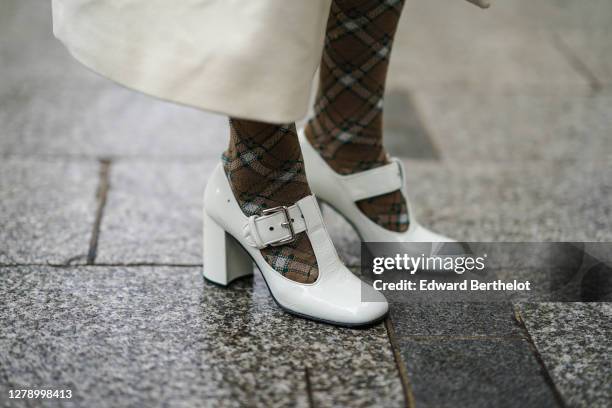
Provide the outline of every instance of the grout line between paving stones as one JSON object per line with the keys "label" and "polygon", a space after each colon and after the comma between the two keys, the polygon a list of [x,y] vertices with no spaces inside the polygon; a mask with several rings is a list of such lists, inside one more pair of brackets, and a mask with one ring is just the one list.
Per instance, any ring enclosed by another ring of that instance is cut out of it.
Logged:
{"label": "grout line between paving stones", "polygon": [[315,407],[313,394],[312,389],[312,385],[310,376],[310,372],[308,366],[304,366],[304,375],[305,379],[308,402],[310,408],[314,408]]}
{"label": "grout line between paving stones", "polygon": [[521,328],[529,345],[530,348],[540,367],[540,370],[544,380],[550,388],[557,403],[562,408],[568,408],[559,390],[554,382],[550,373],[529,332],[522,316],[516,305],[513,305],[514,311],[514,317],[517,323]]}
{"label": "grout line between paving stones", "polygon": [[97,263],[89,265],[90,264],[65,264],[43,263],[29,263],[7,264],[0,263],[0,267],[4,268],[19,267],[32,267],[41,266],[62,269],[85,267],[94,267],[98,268],[111,267],[166,267],[187,268],[202,267],[202,264],[184,264],[162,263]]}
{"label": "grout line between paving stones", "polygon": [[415,400],[406,364],[403,360],[400,352],[399,347],[393,326],[390,316],[388,316],[384,321],[384,325],[386,329],[389,341],[394,357],[396,365],[402,386],[404,396],[404,400],[406,408],[415,408],[416,406]]}
{"label": "grout line between paving stones", "polygon": [[[115,163],[120,162],[145,162],[168,163],[200,163],[209,160],[217,160],[221,156],[195,155],[168,155],[164,156],[160,155],[135,154],[133,155],[105,155],[105,160]],[[100,160],[98,154],[91,154],[51,153],[44,153],[34,152],[28,153],[0,152],[0,157],[5,158],[15,158],[59,160],[90,161],[95,160]]]}
{"label": "grout line between paving stones", "polygon": [[586,79],[591,89],[593,95],[602,91],[604,87],[602,82],[593,71],[573,50],[562,38],[557,32],[553,36],[553,44],[558,51],[564,56],[572,68],[580,75]]}
{"label": "grout line between paving stones", "polygon": [[[116,156],[112,155],[105,158],[115,164],[128,162],[129,163],[150,163],[169,164],[167,163],[193,164],[202,163],[208,160],[216,160],[216,157],[198,156],[151,156],[147,155],[121,156]],[[8,159],[12,158],[61,160],[88,161],[97,159],[96,155],[80,155],[60,154],[18,153],[0,152],[0,158]],[[525,158],[501,161],[497,160],[488,160],[485,158],[478,161],[481,164],[502,164],[506,165],[542,162],[554,164],[576,164],[583,161],[582,159],[562,158],[554,159],[539,159]],[[439,163],[443,160],[447,164],[461,164],[465,165],[464,161],[455,159],[441,155],[439,158],[424,158],[408,157],[398,156],[403,160],[427,163]],[[608,164],[608,158],[594,158],[590,161],[594,164]],[[438,144],[435,134],[431,133],[432,143]],[[612,90],[612,87],[602,87],[597,93],[606,89]]]}
{"label": "grout line between paving stones", "polygon": [[203,263],[192,264],[172,263],[138,262],[130,263],[96,263],[92,265],[87,266],[112,267],[179,267],[184,268],[203,267]]}
{"label": "grout line between paving stones", "polygon": [[402,338],[419,341],[510,341],[525,340],[525,337],[521,336],[447,336],[443,335],[421,336],[415,336],[407,335]]}
{"label": "grout line between paving stones", "polygon": [[97,254],[99,236],[102,218],[104,213],[104,209],[106,205],[110,184],[109,179],[111,163],[110,159],[100,159],[99,182],[98,188],[96,194],[97,204],[97,208],[94,223],[90,240],[86,264],[90,265],[94,264]]}

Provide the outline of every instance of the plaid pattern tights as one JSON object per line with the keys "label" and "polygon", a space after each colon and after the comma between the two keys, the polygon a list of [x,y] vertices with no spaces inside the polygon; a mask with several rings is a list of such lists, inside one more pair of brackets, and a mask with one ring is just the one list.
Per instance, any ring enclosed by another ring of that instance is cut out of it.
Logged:
{"label": "plaid pattern tights", "polygon": [[[328,22],[325,46],[321,66],[320,86],[315,108],[315,116],[307,125],[306,136],[334,170],[342,174],[349,174],[381,166],[388,162],[386,153],[382,145],[382,100],[392,42],[404,0],[334,0]],[[294,125],[276,125],[233,118],[229,120],[231,133],[229,147],[223,155],[224,167],[234,194],[245,215],[260,214],[262,209],[283,205],[289,206],[311,193],[305,176],[303,160]],[[312,283],[318,278],[318,268],[312,247],[306,233],[300,233],[294,243],[278,247],[269,247],[262,250],[262,255],[272,267],[287,278],[303,283]],[[372,220],[390,230],[405,231],[409,225],[405,200],[398,191],[376,197],[359,201],[356,205]]]}
{"label": "plaid pattern tights", "polygon": [[[308,139],[330,166],[339,174],[350,174],[374,168],[388,163],[387,155],[382,144],[382,118],[383,96],[388,66],[394,35],[405,0],[334,0],[328,22],[324,49],[320,70],[319,90],[315,106],[315,114],[305,129]],[[400,232],[407,230],[409,222],[406,202],[401,193],[397,191],[357,202],[358,208],[372,220],[387,229]]]}
{"label": "plaid pattern tights", "polygon": [[[295,125],[276,125],[231,118],[230,123],[230,143],[223,155],[224,168],[234,194],[245,216],[260,214],[263,209],[284,205],[290,206],[300,199],[311,194],[306,178],[303,160],[297,136]],[[296,241],[286,245],[266,248],[261,251],[268,264],[287,278],[303,283],[312,283],[318,278],[318,268],[312,247],[306,233],[298,233]]]}

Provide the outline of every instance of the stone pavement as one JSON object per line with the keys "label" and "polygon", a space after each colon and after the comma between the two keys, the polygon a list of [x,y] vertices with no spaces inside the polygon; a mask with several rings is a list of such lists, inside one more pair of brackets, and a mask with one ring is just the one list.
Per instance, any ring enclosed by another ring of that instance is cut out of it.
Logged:
{"label": "stone pavement", "polygon": [[[29,402],[46,406],[381,406],[438,407],[453,406],[606,407],[612,402],[612,305],[600,303],[393,305],[389,320],[368,330],[341,329],[291,317],[276,308],[259,274],[226,290],[201,281],[201,198],[206,179],[226,142],[225,118],[156,100],[122,88],[80,67],[51,35],[50,3],[33,0],[3,0],[0,13],[0,406],[29,406],[27,401],[7,400],[9,388],[72,388],[74,399]],[[612,3],[608,0],[573,2],[563,0],[501,1],[485,12],[458,0],[408,1],[391,67],[386,124],[389,149],[405,159],[418,217],[439,231],[462,240],[557,240],[612,241]],[[352,266],[359,264],[358,237],[330,210],[325,212],[342,256]]]}

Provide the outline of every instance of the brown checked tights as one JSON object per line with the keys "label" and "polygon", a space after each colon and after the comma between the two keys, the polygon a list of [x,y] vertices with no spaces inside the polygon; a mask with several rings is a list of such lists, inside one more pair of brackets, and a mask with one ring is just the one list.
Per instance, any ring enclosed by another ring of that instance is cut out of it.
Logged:
{"label": "brown checked tights", "polygon": [[[388,163],[387,155],[382,143],[382,112],[385,83],[393,40],[403,5],[405,0],[334,0],[327,27],[324,51],[320,68],[319,90],[315,106],[315,114],[305,129],[308,139],[330,166],[339,174],[350,174],[374,168]],[[401,193],[397,191],[376,197],[362,200],[357,203],[359,209],[372,220],[387,229],[401,232],[407,230],[409,223],[406,203]]]}
{"label": "brown checked tights", "polygon": [[[389,163],[382,142],[382,101],[392,43],[404,0],[334,0],[328,22],[325,46],[321,66],[319,91],[315,107],[315,115],[306,128],[306,135],[311,143],[334,170],[342,174],[350,174],[374,168]],[[224,167],[234,194],[243,212],[248,216],[260,214],[263,209],[283,205],[289,206],[311,193],[306,179],[303,160],[294,124],[276,125],[233,118],[229,120],[231,133],[229,147],[223,155]],[[306,233],[300,233],[294,243],[278,247],[269,247],[262,250],[262,255],[272,267],[287,278],[303,283],[312,283],[318,278],[318,268],[312,247]],[[383,227],[395,231],[405,231],[408,227],[407,207],[402,194],[398,191],[376,197],[362,200],[357,203],[362,212]]]}
{"label": "brown checked tights", "polygon": [[[296,132],[295,125],[275,125],[239,119],[230,119],[230,144],[223,156],[224,167],[234,194],[244,214],[248,216],[261,214],[263,209],[284,205],[290,206],[300,199],[311,194],[306,178],[303,160]],[[311,283],[317,280],[318,270],[315,256],[306,232],[298,233],[296,241],[287,245],[266,248],[261,251],[268,264],[287,278],[303,283]]]}

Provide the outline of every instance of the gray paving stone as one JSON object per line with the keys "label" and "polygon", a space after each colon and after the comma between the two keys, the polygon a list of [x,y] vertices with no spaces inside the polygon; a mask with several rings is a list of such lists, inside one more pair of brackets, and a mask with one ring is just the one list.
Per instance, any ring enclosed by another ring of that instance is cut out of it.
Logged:
{"label": "gray paving stone", "polygon": [[514,319],[514,311],[512,305],[503,303],[393,303],[391,310],[391,317],[397,336],[405,339],[415,337],[458,337],[462,338],[497,337],[511,337],[518,338],[522,337],[521,331]]}
{"label": "gray paving stone", "polygon": [[612,191],[610,172],[611,167],[601,163],[591,162],[569,163],[508,163],[501,165],[483,162],[459,163],[428,163],[417,161],[406,161],[408,184],[416,215],[423,224],[458,240],[469,241],[609,241],[611,237],[610,198]]}
{"label": "gray paving stone", "polygon": [[55,155],[120,156],[190,157],[199,158],[219,157],[227,143],[229,132],[226,121],[223,117],[157,100],[123,88],[101,78],[94,78],[90,81],[79,81],[71,86],[44,78],[10,84],[0,103],[0,121],[3,125],[3,137],[0,143],[0,151],[19,154]]}
{"label": "gray paving stone", "polygon": [[5,156],[0,159],[0,264],[33,263],[83,263],[87,255],[97,205],[95,196],[98,183],[99,164],[95,161],[76,161],[64,162],[48,159],[37,159]]}
{"label": "gray paving stone", "polygon": [[608,0],[594,0],[587,5],[563,0],[536,1],[495,2],[489,10],[483,11],[462,2],[447,2],[442,8],[437,2],[415,2],[406,4],[395,43],[389,83],[400,88],[436,90],[444,92],[454,88],[463,91],[481,89],[498,94],[517,89],[524,93],[561,95],[590,93],[589,81],[557,45],[555,37],[559,35],[570,43],[576,42],[577,54],[587,63],[594,59],[593,71],[608,73],[609,59],[607,50],[609,27],[612,22],[612,6]]}
{"label": "gray paving stone", "polygon": [[391,90],[385,95],[384,120],[384,137],[385,147],[389,153],[394,156],[407,158],[430,159],[439,159],[439,152],[415,104],[412,94],[406,91],[396,90]]}
{"label": "gray paving stone", "polygon": [[612,398],[612,340],[612,306],[608,303],[541,303],[539,304],[520,304],[519,310],[529,332],[540,354],[558,389],[569,406],[584,407],[608,407]]}
{"label": "gray paving stone", "polygon": [[208,176],[219,160],[207,160],[190,162],[128,162],[120,161],[111,167],[110,186],[107,203],[102,221],[96,262],[116,264],[139,263],[202,264],[202,215],[204,187]]}
{"label": "gray paving stone", "polygon": [[228,290],[203,282],[200,268],[141,267],[133,268],[83,267],[77,268],[15,267],[0,269],[0,292],[3,303],[0,321],[5,330],[0,333],[1,365],[0,390],[4,396],[9,387],[43,387],[71,388],[75,397],[68,406],[246,406],[309,406],[304,367],[309,368],[313,397],[319,406],[338,406],[358,393],[363,398],[350,406],[398,406],[402,404],[401,386],[384,325],[365,330],[341,329],[289,316],[275,305],[259,275],[253,280],[239,281]]}
{"label": "gray paving stone", "polygon": [[[586,30],[576,29],[559,31],[559,36],[564,44],[568,47],[568,51],[579,60],[600,83],[603,86],[609,88],[612,83],[612,30],[609,28],[612,23],[611,17],[606,27],[593,28]],[[612,10],[609,10],[607,16],[612,15]]]}
{"label": "gray paving stone", "polygon": [[459,406],[480,407],[558,407],[552,392],[540,374],[540,368],[526,341],[522,340],[476,340],[420,341],[399,339],[400,349],[410,375],[415,402],[417,407],[455,407]]}
{"label": "gray paving stone", "polygon": [[579,55],[588,54],[597,59],[595,69],[608,66],[606,42],[608,28],[612,22],[612,7],[608,0],[594,0],[587,5],[561,0],[544,0],[536,2],[523,1],[507,2],[496,2],[489,10],[481,11],[469,5],[458,2],[444,4],[444,13],[440,12],[440,5],[434,2],[419,2],[406,4],[396,43],[391,72],[391,82],[403,87],[448,90],[451,86],[462,90],[481,88],[494,92],[520,88],[522,92],[551,94],[582,93],[589,91],[588,82],[556,44],[555,36],[559,34],[564,38],[566,33],[590,40],[578,40]]}
{"label": "gray paving stone", "polygon": [[[529,8],[534,3],[526,1],[522,2],[522,9],[521,18],[525,21],[534,26],[543,26],[558,30],[577,29],[579,28],[585,31],[590,31],[594,29],[609,27],[612,22],[612,5],[609,1],[603,0],[594,0],[590,1],[587,7],[580,3],[562,0],[545,0],[537,3],[541,3],[538,8],[531,8],[531,14]],[[541,18],[542,15],[546,15],[546,19]]]}
{"label": "gray paving stone", "polygon": [[16,82],[24,83],[30,80],[43,77],[64,80],[67,84],[71,77],[73,85],[77,82],[93,75],[76,63],[66,63],[66,52],[60,43],[54,39],[52,30],[51,3],[34,0],[4,0],[0,6],[0,66],[3,81],[0,82],[0,96]]}
{"label": "gray paving stone", "polygon": [[[588,82],[574,68],[553,43],[553,31],[539,26],[532,27],[528,25],[521,27],[514,24],[518,16],[511,10],[502,13],[505,6],[485,12],[476,9],[472,6],[455,2],[444,5],[444,12],[440,12],[440,5],[430,2],[408,4],[394,44],[394,52],[389,79],[390,85],[415,90],[484,89],[490,92],[499,93],[515,90],[532,93],[575,94],[588,93],[590,89]],[[538,8],[538,3],[530,2],[528,7]],[[523,10],[517,14],[522,15],[527,9],[523,2]]]}
{"label": "gray paving stone", "polygon": [[603,95],[595,97],[575,96],[568,98],[523,94],[496,95],[489,93],[474,91],[473,92],[415,93],[414,98],[444,159],[466,162],[475,161],[510,162],[544,160],[575,161],[579,160],[590,161],[612,160],[612,139],[609,132],[612,127],[612,95]]}
{"label": "gray paving stone", "polygon": [[563,0],[540,0],[536,2],[525,0],[520,0],[509,2],[494,2],[488,10],[479,10],[468,4],[460,2],[449,2],[444,4],[443,8],[434,2],[412,3],[406,3],[403,23],[408,27],[416,25],[426,27],[437,23],[435,32],[447,34],[460,31],[484,34],[485,30],[508,30],[512,29],[529,30],[550,30],[581,29],[588,31],[594,28],[604,28],[609,26],[612,21],[612,6],[608,0],[591,0],[587,6],[579,3]]}

